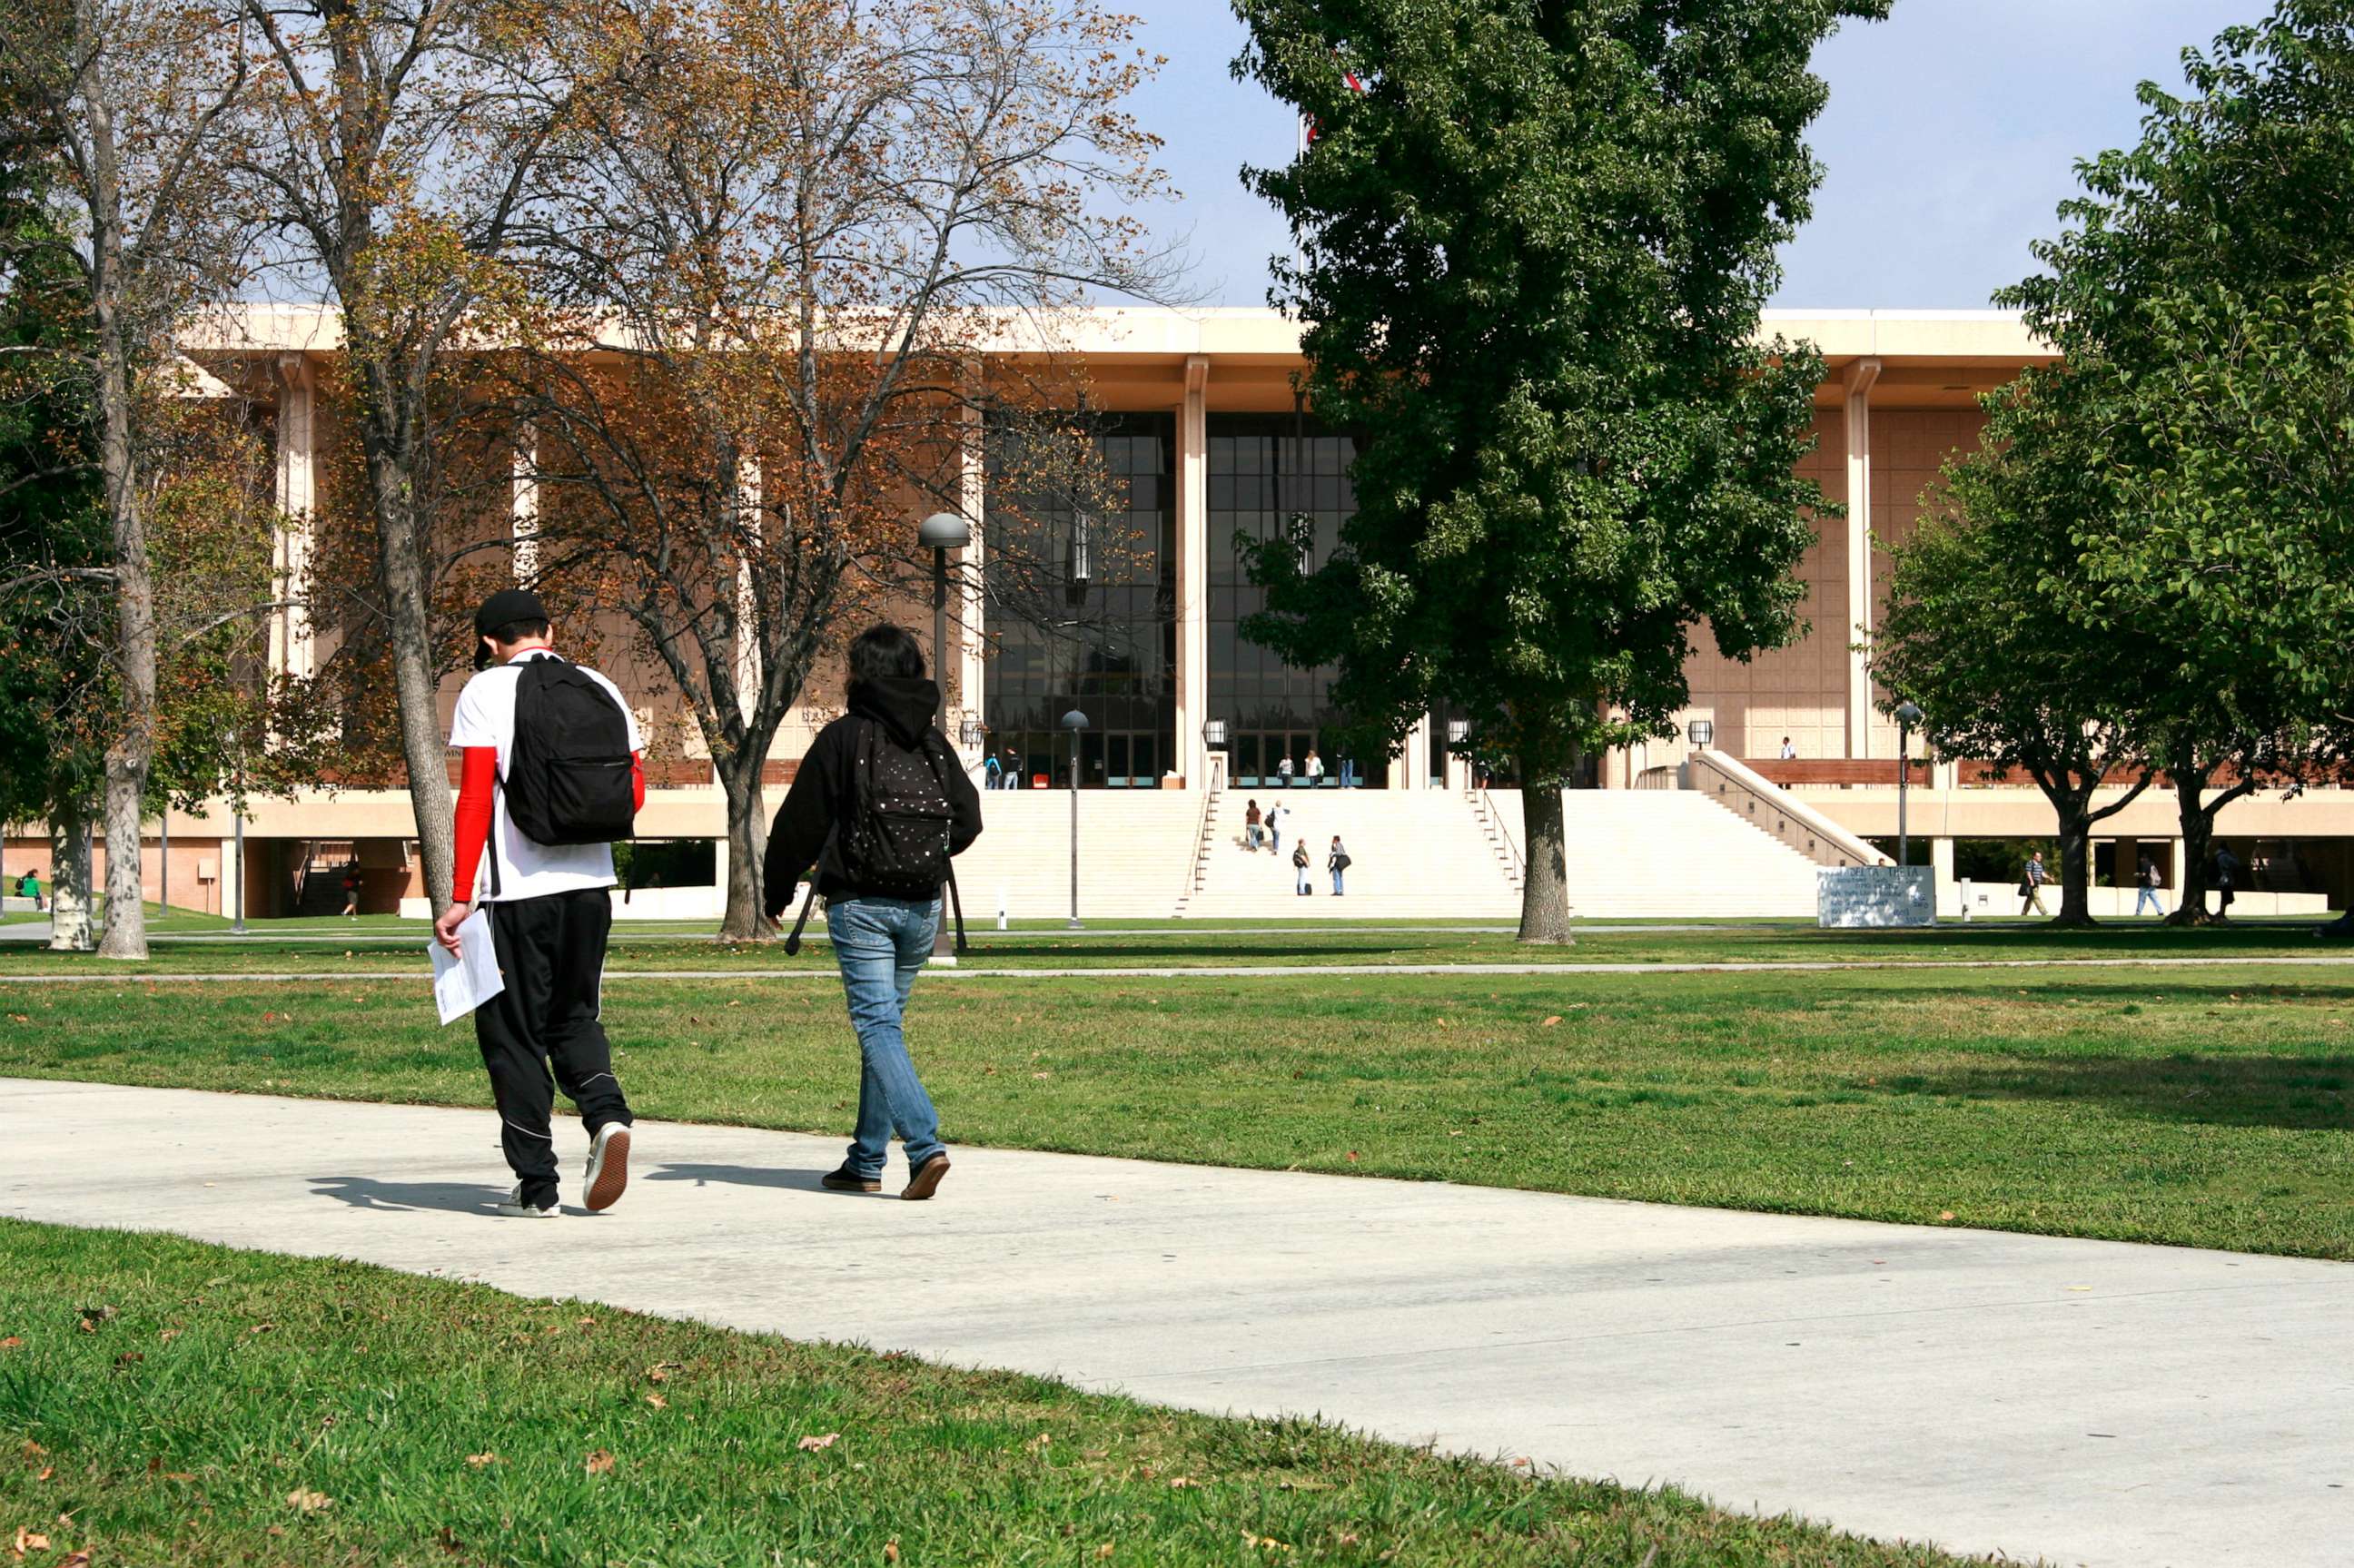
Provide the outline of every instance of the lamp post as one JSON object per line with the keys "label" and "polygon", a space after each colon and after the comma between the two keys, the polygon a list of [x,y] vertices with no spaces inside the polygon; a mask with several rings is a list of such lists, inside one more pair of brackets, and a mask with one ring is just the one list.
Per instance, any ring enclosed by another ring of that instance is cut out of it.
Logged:
{"label": "lamp post", "polygon": [[[949,649],[947,618],[949,593],[949,550],[964,548],[970,543],[970,530],[966,519],[956,514],[936,513],[921,520],[918,530],[919,544],[932,551],[934,625],[933,657],[936,676],[944,694],[948,688]],[[953,965],[956,960],[945,902],[936,925],[933,963]]]}
{"label": "lamp post", "polygon": [[1210,754],[1223,752],[1228,744],[1228,725],[1224,719],[1211,719],[1204,722],[1202,731],[1204,747],[1204,778],[1197,782],[1189,780],[1195,788],[1211,789],[1222,786],[1227,781],[1225,768],[1210,766]]}
{"label": "lamp post", "polygon": [[1071,733],[1070,834],[1070,914],[1068,928],[1075,931],[1083,928],[1079,916],[1078,899],[1078,819],[1081,770],[1080,744],[1082,735],[1089,722],[1084,713],[1075,708],[1062,716],[1062,726]]}
{"label": "lamp post", "polygon": [[1909,867],[1909,841],[1907,813],[1907,792],[1909,788],[1910,762],[1909,738],[1911,731],[1920,724],[1924,716],[1923,711],[1909,700],[1901,704],[1893,712],[1900,726],[1899,769],[1899,867]]}

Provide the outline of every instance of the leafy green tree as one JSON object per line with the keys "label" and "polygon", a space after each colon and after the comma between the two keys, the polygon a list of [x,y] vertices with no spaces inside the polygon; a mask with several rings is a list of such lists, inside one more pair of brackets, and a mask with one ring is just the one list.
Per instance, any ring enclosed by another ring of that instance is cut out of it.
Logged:
{"label": "leafy green tree", "polygon": [[1442,704],[1471,718],[1480,747],[1514,757],[1523,781],[1530,860],[1521,934],[1529,942],[1569,939],[1561,783],[1584,754],[1672,731],[1698,626],[1731,658],[1787,641],[1799,630],[1797,566],[1828,507],[1793,467],[1808,449],[1819,358],[1807,347],[1757,342],[1762,306],[1778,278],[1775,250],[1808,215],[1820,172],[1801,137],[1827,99],[1809,56],[1842,18],[1884,16],[1886,0],[1234,0],[1251,38],[1235,68],[1310,117],[1318,133],[1294,164],[1246,175],[1288,218],[1300,255],[1278,266],[1277,301],[1304,322],[1305,387],[1320,418],[1355,437],[1358,512],[1329,560],[1311,573],[1281,538],[1252,557],[1270,607],[1247,630],[1296,664],[1337,663],[1333,704],[1356,718],[1364,753],[1395,747],[1423,710]]}
{"label": "leafy green tree", "polygon": [[[1893,548],[1889,594],[1872,642],[1872,672],[1893,705],[1910,699],[1923,710],[1925,738],[1943,754],[1984,760],[2000,772],[2023,771],[2045,795],[2058,817],[2062,903],[2056,924],[2090,925],[2091,832],[2141,795],[2152,779],[2138,724],[2142,650],[2137,643],[2065,612],[2054,598],[2080,580],[2084,562],[2072,536],[2083,519],[2104,515],[2115,500],[2103,461],[2105,378],[2071,369],[2032,373],[1989,399],[1990,423],[1982,449],[1947,464],[1946,504],[1905,544]],[[2120,796],[2096,807],[2095,794],[2122,772],[2135,779]]]}
{"label": "leafy green tree", "polygon": [[2088,392],[2073,400],[2101,440],[2087,455],[2106,485],[2106,505],[2084,508],[2070,523],[2082,562],[2052,580],[2057,610],[2147,651],[2144,668],[2126,672],[2141,733],[2176,786],[2187,870],[2174,920],[2202,922],[2217,812],[2267,783],[2295,788],[2349,733],[2342,714],[2354,679],[2354,568],[2346,465],[2349,384],[2346,287],[2354,275],[2354,5],[2348,0],[2283,0],[2262,23],[2225,30],[2209,51],[2186,53],[2187,95],[2145,84],[2142,139],[2081,165],[2084,194],[2062,207],[2065,233],[2036,249],[2045,270],[2002,295],[2068,357]]}

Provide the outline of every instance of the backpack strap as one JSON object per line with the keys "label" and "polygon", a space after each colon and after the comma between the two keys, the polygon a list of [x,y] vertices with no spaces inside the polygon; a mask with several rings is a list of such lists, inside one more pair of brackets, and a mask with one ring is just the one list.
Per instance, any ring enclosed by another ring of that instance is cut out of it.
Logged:
{"label": "backpack strap", "polygon": [[[955,951],[960,954],[970,950],[961,908],[960,894],[958,887],[951,853],[945,870],[949,908],[953,914],[956,929]],[[938,731],[928,731],[923,740],[922,752],[945,800],[949,795],[933,742]],[[942,736],[939,739],[939,750],[945,750],[948,744]]]}

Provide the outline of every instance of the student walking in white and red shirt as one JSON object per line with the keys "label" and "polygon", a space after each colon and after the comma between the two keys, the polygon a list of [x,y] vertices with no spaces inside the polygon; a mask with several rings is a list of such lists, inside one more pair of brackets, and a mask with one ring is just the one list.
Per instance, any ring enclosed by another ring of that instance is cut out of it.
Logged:
{"label": "student walking in white and red shirt", "polygon": [[517,1184],[496,1212],[512,1216],[555,1217],[560,1183],[550,1117],[557,1086],[578,1107],[591,1143],[582,1197],[590,1212],[609,1207],[625,1190],[632,1117],[611,1065],[610,1046],[599,1020],[601,977],[610,925],[614,839],[626,837],[644,795],[640,730],[617,688],[601,674],[562,660],[550,644],[547,613],[535,593],[510,588],[490,596],[475,616],[477,672],[459,697],[450,742],[462,756],[451,907],[435,922],[436,938],[453,953],[460,948],[459,927],[478,903],[485,908],[505,989],[474,1011],[476,1033],[502,1122],[502,1146]]}

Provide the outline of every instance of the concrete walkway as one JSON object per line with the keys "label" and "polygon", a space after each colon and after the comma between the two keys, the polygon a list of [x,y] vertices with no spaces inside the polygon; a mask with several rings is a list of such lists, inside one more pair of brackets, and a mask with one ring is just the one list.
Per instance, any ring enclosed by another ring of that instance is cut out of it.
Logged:
{"label": "concrete walkway", "polygon": [[[2354,1537],[2354,1266],[2236,1255],[1643,1205],[1455,1187],[960,1149],[941,1199],[925,1206],[822,1193],[814,1181],[839,1160],[840,1141],[739,1129],[645,1124],[629,1198],[606,1216],[502,1223],[484,1211],[505,1184],[491,1114],[0,1079],[0,1214],[53,1222],[166,1230],[237,1245],[328,1255],[803,1338],[856,1340],[949,1361],[1006,1366],[1212,1411],[1313,1412],[1384,1435],[1638,1483],[1673,1481],[1735,1508],[1798,1512],[1860,1532],[2069,1564],[2338,1568]],[[576,1126],[559,1125],[567,1163],[582,1152]]]}

